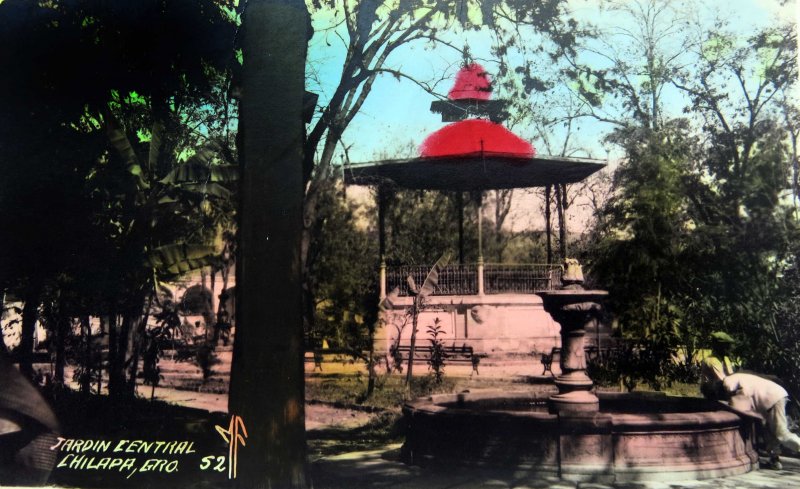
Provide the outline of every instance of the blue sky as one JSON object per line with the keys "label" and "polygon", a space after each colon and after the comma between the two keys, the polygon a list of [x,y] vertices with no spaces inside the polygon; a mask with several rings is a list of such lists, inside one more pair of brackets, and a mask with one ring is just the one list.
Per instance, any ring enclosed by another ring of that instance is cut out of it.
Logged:
{"label": "blue sky", "polygon": [[[429,112],[430,104],[435,98],[411,81],[384,75],[377,81],[367,101],[343,136],[352,161],[364,161],[376,159],[382,156],[395,157],[410,156],[426,135],[442,126],[440,116]],[[755,27],[773,24],[779,17],[795,21],[797,13],[797,3],[792,1],[781,6],[779,0],[712,0],[704,2],[690,2],[688,7],[701,22],[710,22],[716,15],[728,22],[731,29],[742,33],[752,31]],[[419,43],[403,48],[391,55],[388,64],[420,80],[431,81],[449,74],[449,78],[435,85],[437,93],[446,94],[461,60],[459,52],[443,47],[435,48]],[[308,56],[310,73],[316,74],[321,84],[311,84],[310,89],[319,93],[324,102],[338,82],[342,62],[345,54],[343,42],[335,33],[319,32],[330,21],[330,17],[318,15],[314,20],[317,33],[312,40]],[[578,155],[605,158],[611,148],[601,145],[602,136],[609,130],[609,125],[586,119],[580,122],[580,132],[573,136],[574,146],[582,150]],[[491,73],[496,71],[496,65],[489,60],[492,37],[487,30],[462,32],[459,28],[442,34],[449,41],[458,45],[469,44],[473,54]],[[616,25],[625,26],[620,15],[601,8],[599,2],[592,0],[571,0],[570,7],[579,21],[590,21],[601,27]],[[513,130],[534,143],[540,153],[547,153],[541,140],[532,128],[516,126]],[[679,108],[683,102],[676,94],[667,92],[665,100],[670,107]],[[555,129],[551,135],[553,142],[558,143],[564,136]],[[595,62],[590,55],[584,55],[583,60]],[[337,35],[345,35],[341,28]]]}

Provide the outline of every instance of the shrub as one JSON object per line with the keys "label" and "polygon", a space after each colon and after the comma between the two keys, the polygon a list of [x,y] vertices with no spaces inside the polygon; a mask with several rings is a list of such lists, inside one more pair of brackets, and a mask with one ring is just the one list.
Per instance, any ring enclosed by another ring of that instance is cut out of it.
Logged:
{"label": "shrub", "polygon": [[431,342],[430,347],[430,354],[428,362],[429,370],[433,370],[433,377],[438,384],[441,384],[444,377],[444,367],[446,362],[447,356],[443,340],[439,336],[442,332],[441,322],[438,317],[434,319],[434,325],[428,326],[427,331],[430,336],[429,341]]}

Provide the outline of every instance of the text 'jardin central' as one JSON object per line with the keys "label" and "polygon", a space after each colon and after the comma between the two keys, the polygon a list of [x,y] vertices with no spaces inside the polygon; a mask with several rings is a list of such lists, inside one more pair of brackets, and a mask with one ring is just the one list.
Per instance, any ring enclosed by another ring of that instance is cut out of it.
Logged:
{"label": "text 'jardin central'", "polygon": [[[179,460],[171,457],[195,453],[194,442],[186,441],[151,441],[122,439],[117,441],[85,439],[71,439],[59,437],[57,443],[49,449],[67,453],[56,466],[62,468],[77,470],[115,470],[119,472],[129,471],[128,478],[138,472],[152,472],[173,473],[179,471]],[[145,454],[159,457],[140,460],[130,454]]]}

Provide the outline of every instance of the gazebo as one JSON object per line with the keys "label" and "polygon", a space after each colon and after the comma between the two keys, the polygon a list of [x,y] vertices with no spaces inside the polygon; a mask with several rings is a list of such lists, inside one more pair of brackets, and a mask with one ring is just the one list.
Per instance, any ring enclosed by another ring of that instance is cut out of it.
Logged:
{"label": "gazebo", "polygon": [[559,343],[559,327],[544,310],[538,292],[551,290],[560,284],[561,266],[552,264],[501,264],[485,263],[483,258],[482,217],[483,192],[487,190],[536,187],[579,182],[604,167],[605,163],[597,160],[536,155],[533,146],[501,125],[505,115],[505,102],[491,99],[491,83],[486,71],[475,62],[461,69],[446,100],[433,102],[430,110],[442,114],[443,122],[452,122],[429,135],[420,147],[420,157],[351,164],[345,167],[345,183],[352,185],[377,186],[381,298],[397,286],[401,295],[385,313],[383,325],[375,334],[376,351],[388,352],[392,345],[410,339],[411,327],[401,328],[405,311],[413,300],[408,291],[406,278],[411,275],[418,284],[422,283],[432,265],[386,267],[387,255],[385,233],[385,195],[389,188],[398,188],[452,191],[460,198],[466,190],[480,194],[478,218],[478,263],[463,263],[463,202],[458,199],[461,210],[459,263],[449,265],[440,273],[438,285],[420,316],[420,332],[437,317],[443,326],[443,339],[448,346],[471,346],[474,350],[489,353],[529,353],[533,351],[548,351]]}

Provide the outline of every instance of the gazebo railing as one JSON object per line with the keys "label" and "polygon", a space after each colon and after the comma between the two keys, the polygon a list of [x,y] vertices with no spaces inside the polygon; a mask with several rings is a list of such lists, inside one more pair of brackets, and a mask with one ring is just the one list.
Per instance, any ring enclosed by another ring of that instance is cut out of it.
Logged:
{"label": "gazebo railing", "polygon": [[[561,265],[541,264],[512,265],[508,264],[468,264],[462,265],[452,264],[445,267],[440,273],[438,283],[432,295],[478,295],[480,290],[487,294],[499,294],[506,293],[531,294],[556,288],[560,285],[562,270]],[[430,266],[395,266],[386,268],[386,282],[384,290],[388,293],[397,287],[401,296],[409,296],[407,277],[411,274],[417,286],[421,286],[430,270]],[[481,276],[484,283],[479,283]]]}
{"label": "gazebo railing", "polygon": [[562,270],[561,265],[539,264],[485,264],[484,269],[484,289],[486,294],[516,293],[521,294],[533,294],[537,292],[552,290],[560,286]]}
{"label": "gazebo railing", "polygon": [[[440,273],[437,286],[434,290],[434,295],[474,295],[478,293],[477,269],[475,265],[451,265],[445,267]],[[408,288],[407,278],[410,274],[418,287],[422,286],[430,270],[431,266],[399,266],[395,267],[387,267],[387,291],[392,291],[395,287],[399,287],[400,295],[405,296],[411,295]]]}

